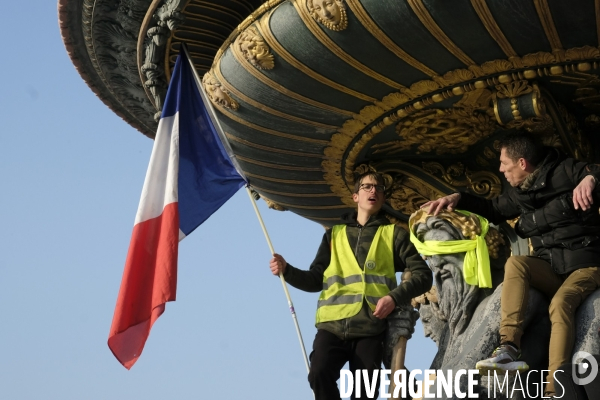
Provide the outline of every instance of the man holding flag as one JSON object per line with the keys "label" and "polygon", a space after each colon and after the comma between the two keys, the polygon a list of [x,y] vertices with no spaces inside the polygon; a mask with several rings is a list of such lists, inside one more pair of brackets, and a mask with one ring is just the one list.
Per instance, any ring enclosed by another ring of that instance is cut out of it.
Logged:
{"label": "man holding flag", "polygon": [[[341,398],[336,383],[340,376],[340,370],[346,362],[350,362],[350,371],[367,370],[371,380],[374,371],[380,368],[383,354],[383,341],[387,324],[385,319],[397,305],[406,303],[430,289],[432,284],[431,272],[410,241],[408,233],[403,229],[390,223],[380,211],[385,200],[384,180],[380,174],[369,172],[357,178],[352,197],[357,206],[357,212],[348,218],[346,224],[335,226],[325,233],[317,254],[308,271],[300,270],[288,264],[282,256],[277,254],[270,260],[270,269],[275,276],[281,273],[292,286],[308,292],[321,292],[318,303],[316,318],[317,333],[314,341],[308,378],[317,400],[331,400]],[[409,271],[411,276],[398,287],[395,272]],[[361,378],[361,398],[378,398],[376,389],[368,394]],[[371,388],[377,388],[377,379],[373,379]],[[352,398],[358,395],[353,393]]]}

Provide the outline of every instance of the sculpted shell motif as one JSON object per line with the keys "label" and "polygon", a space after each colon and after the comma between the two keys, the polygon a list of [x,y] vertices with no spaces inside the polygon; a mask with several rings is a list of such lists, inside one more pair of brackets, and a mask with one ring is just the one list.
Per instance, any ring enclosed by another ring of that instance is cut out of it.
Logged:
{"label": "sculpted shell motif", "polygon": [[423,80],[425,81],[421,81],[414,83],[416,84],[411,85],[410,90],[416,96],[420,96],[431,92],[436,90],[440,88],[439,84],[433,81],[427,80]]}
{"label": "sculpted shell motif", "polygon": [[513,65],[509,61],[505,60],[495,60],[493,61],[485,62],[481,66],[485,74],[494,74],[494,73],[507,71],[513,68]]}
{"label": "sculpted shell motif", "polygon": [[443,78],[451,85],[461,82],[464,82],[475,78],[475,75],[470,70],[464,69],[458,69],[453,71],[450,71],[444,74]]}
{"label": "sculpted shell motif", "polygon": [[394,92],[384,97],[381,102],[376,102],[376,104],[386,111],[396,107],[410,100],[410,97],[402,93]]}
{"label": "sculpted shell motif", "polygon": [[589,46],[583,46],[583,47],[568,49],[565,53],[565,57],[566,61],[579,60],[583,59],[596,58],[600,58],[600,50],[597,48]]}
{"label": "sculpted shell motif", "polygon": [[522,57],[521,61],[524,67],[528,67],[547,64],[555,63],[556,61],[555,57],[551,54],[546,52],[538,52],[536,53],[528,54]]}

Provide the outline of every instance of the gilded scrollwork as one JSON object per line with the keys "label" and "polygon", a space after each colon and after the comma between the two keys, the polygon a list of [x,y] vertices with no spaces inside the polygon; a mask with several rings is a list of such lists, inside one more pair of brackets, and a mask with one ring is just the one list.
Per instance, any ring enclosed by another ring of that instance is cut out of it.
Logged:
{"label": "gilded scrollwork", "polygon": [[[336,134],[332,136],[330,144],[324,151],[327,159],[323,161],[324,179],[330,184],[331,190],[342,198],[348,198],[348,184],[352,179],[352,173],[358,156],[366,145],[391,122],[399,121],[398,128],[403,127],[404,120],[413,120],[426,113],[433,115],[439,113],[430,109],[421,109],[436,103],[435,96],[439,99],[455,96],[463,96],[452,111],[439,111],[446,112],[470,114],[468,121],[481,129],[480,138],[490,135],[498,126],[490,117],[489,99],[490,89],[501,86],[500,91],[508,95],[522,94],[534,86],[528,82],[535,78],[547,76],[553,80],[571,71],[584,71],[591,67],[597,68],[600,63],[596,61],[596,48],[583,47],[567,49],[565,53],[574,64],[570,65],[558,65],[559,60],[555,54],[548,52],[539,52],[486,63],[485,71],[492,73],[485,79],[484,66],[471,65],[469,67],[446,72],[442,76],[432,77],[428,83],[417,82],[407,88],[388,95],[383,99],[374,103],[377,108],[368,105],[351,119],[346,121]],[[404,148],[410,150],[412,146],[422,146],[421,140],[409,139],[414,144],[408,145],[397,140],[392,146],[385,144],[371,148],[380,154],[386,151],[400,152]],[[541,115],[530,120],[526,119],[522,123],[524,128],[540,134],[549,123],[547,118]],[[469,144],[456,145],[455,141],[449,144],[445,141],[431,145],[425,145],[422,149],[436,149],[439,155],[445,152],[449,153],[448,144],[453,150],[453,154],[461,152],[460,148]],[[498,153],[497,143],[494,143],[494,148]]]}
{"label": "gilded scrollwork", "polygon": [[202,82],[204,86],[205,91],[208,97],[215,105],[236,111],[239,107],[239,104],[233,99],[221,84],[214,76],[210,70],[203,77]]}
{"label": "gilded scrollwork", "polygon": [[326,27],[334,31],[340,31],[346,29],[348,25],[348,21],[345,4],[344,4],[343,0],[306,0],[307,7],[312,17]]}
{"label": "gilded scrollwork", "polygon": [[497,158],[497,154],[491,149],[487,146],[484,149],[484,156],[488,159],[495,159]]}
{"label": "gilded scrollwork", "polygon": [[502,187],[500,179],[493,173],[489,171],[472,171],[467,168],[460,162],[453,164],[446,168],[441,164],[437,162],[423,162],[423,170],[434,176],[440,176],[446,182],[454,187],[464,187],[476,194],[489,199],[493,198],[499,195]]}
{"label": "gilded scrollwork", "polygon": [[409,117],[404,119],[397,124],[396,131],[402,140],[373,145],[374,153],[395,154],[415,148],[416,153],[456,154],[463,153],[472,145],[493,133],[496,126],[494,122],[487,114],[474,110],[467,110],[459,108],[450,109],[432,109],[420,111]]}
{"label": "gilded scrollwork", "polygon": [[[443,167],[441,163],[435,162],[424,162],[422,165],[424,170],[430,174],[434,175],[438,174],[442,179],[451,184],[456,186],[456,182],[455,177],[458,177],[463,174],[465,169],[463,164],[460,162],[450,165],[447,169]],[[464,184],[459,184],[459,186],[464,186]]]}
{"label": "gilded scrollwork", "polygon": [[238,36],[236,43],[245,58],[256,68],[268,70],[274,68],[274,57],[265,41],[254,26],[250,26]]}
{"label": "gilded scrollwork", "polygon": [[489,167],[490,165],[490,163],[485,158],[480,155],[477,155],[475,159],[477,164],[483,167]]}
{"label": "gilded scrollwork", "polygon": [[500,179],[493,173],[489,171],[481,171],[473,172],[466,168],[465,175],[469,184],[468,188],[476,194],[489,199],[497,197],[501,192],[502,187]]}
{"label": "gilded scrollwork", "polygon": [[490,147],[486,146],[485,146],[481,155],[476,156],[476,162],[481,166],[486,167],[490,167],[491,164],[490,164],[489,160],[497,160],[499,155],[495,153]]}
{"label": "gilded scrollwork", "polygon": [[550,116],[544,115],[545,116],[518,120],[513,120],[506,124],[506,127],[510,129],[525,130],[529,132],[536,133],[550,133],[554,129],[554,125],[552,120]]}
{"label": "gilded scrollwork", "polygon": [[394,179],[391,190],[391,193],[388,197],[388,201],[394,209],[406,215],[409,215],[416,211],[425,203],[431,199],[442,197],[443,194],[423,184],[421,181],[409,176],[401,174],[397,174]]}

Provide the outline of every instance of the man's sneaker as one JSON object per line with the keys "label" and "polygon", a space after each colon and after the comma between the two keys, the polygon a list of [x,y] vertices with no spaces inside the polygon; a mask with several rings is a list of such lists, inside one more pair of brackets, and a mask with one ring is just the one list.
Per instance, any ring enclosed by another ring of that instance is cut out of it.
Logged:
{"label": "man's sneaker", "polygon": [[512,346],[507,344],[502,344],[494,350],[491,357],[477,362],[475,369],[480,370],[480,374],[484,371],[517,372],[515,371],[527,371],[530,367],[523,361],[517,361],[520,357],[520,352]]}

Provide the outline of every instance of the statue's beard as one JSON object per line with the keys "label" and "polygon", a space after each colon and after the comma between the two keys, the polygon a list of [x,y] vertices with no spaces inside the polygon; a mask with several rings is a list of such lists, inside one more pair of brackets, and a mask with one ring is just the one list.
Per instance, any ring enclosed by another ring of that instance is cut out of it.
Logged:
{"label": "statue's beard", "polygon": [[479,287],[469,285],[465,282],[461,271],[451,264],[444,265],[445,272],[443,274],[450,272],[450,276],[443,280],[439,270],[435,275],[436,285],[438,288],[438,311],[443,319],[447,321],[452,336],[462,333],[469,323],[477,304],[478,296],[480,292]]}

